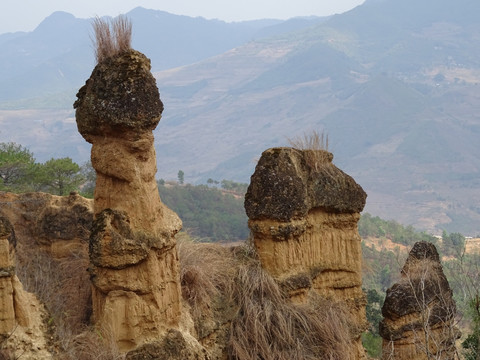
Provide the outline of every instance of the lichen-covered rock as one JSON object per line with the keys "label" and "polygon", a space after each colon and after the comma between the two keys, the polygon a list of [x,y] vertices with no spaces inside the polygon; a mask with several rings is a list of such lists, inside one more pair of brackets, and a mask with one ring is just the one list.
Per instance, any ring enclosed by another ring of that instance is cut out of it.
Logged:
{"label": "lichen-covered rock", "polygon": [[317,208],[322,208],[329,212],[352,213],[360,213],[365,206],[366,194],[360,186],[349,176],[332,164],[333,155],[326,156],[326,162],[313,168],[309,165],[307,152],[291,148],[273,148],[264,151],[251,178],[251,183],[245,198],[245,208],[249,219],[273,219],[281,221],[288,221],[299,218],[304,218],[310,209]]}
{"label": "lichen-covered rock", "polygon": [[75,104],[78,130],[87,141],[93,142],[92,135],[105,135],[120,136],[126,132],[140,133],[153,130],[160,120],[163,109],[155,79],[151,73],[150,60],[141,53],[134,50],[128,50],[103,61],[96,66],[86,84],[79,90]]}
{"label": "lichen-covered rock", "polygon": [[384,340],[383,345],[383,359],[406,359],[453,359],[455,352],[455,341],[459,334],[454,324],[454,317],[456,311],[451,289],[443,271],[438,252],[433,244],[426,242],[417,242],[410,252],[402,271],[402,279],[388,290],[382,311],[384,318],[380,325],[380,333]]}
{"label": "lichen-covered rock", "polygon": [[[265,151],[257,165],[245,198],[245,208],[248,216],[254,244],[263,267],[278,281],[294,302],[303,303],[312,298],[311,293],[345,304],[351,315],[352,346],[349,352],[352,359],[365,359],[365,354],[359,338],[366,325],[365,309],[366,301],[362,290],[361,269],[362,254],[360,238],[357,225],[366,200],[366,192],[349,176],[332,164],[333,155],[320,149],[317,154],[311,150],[299,150],[291,148],[274,148]],[[312,161],[312,155],[322,160],[320,163]]]}

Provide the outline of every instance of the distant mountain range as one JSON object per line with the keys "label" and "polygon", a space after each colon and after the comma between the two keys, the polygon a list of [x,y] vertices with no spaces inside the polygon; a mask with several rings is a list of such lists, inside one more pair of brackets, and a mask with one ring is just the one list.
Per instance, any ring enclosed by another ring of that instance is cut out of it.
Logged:
{"label": "distant mountain range", "polygon": [[[0,56],[0,104],[3,108],[25,106],[25,99],[50,96],[54,97],[58,94],[78,88],[89,77],[94,65],[91,19],[79,19],[65,12],[56,12],[47,18],[32,32],[11,33],[0,35],[0,45],[2,49]],[[147,54],[152,61],[152,69],[156,71],[191,64],[221,53],[257,38],[277,35],[321,22],[323,18],[298,18],[287,21],[273,20],[264,20],[233,23],[174,15],[161,11],[149,10],[139,7],[126,14],[134,25],[133,47]],[[49,106],[53,105],[47,99],[44,105]],[[71,105],[56,102],[55,106]]]}
{"label": "distant mountain range", "polygon": [[[478,115],[480,106],[480,22],[477,18],[480,2],[471,0],[370,0],[351,11],[328,18],[305,18],[286,21],[268,20],[230,24],[198,18],[180,17],[162,12],[137,8],[128,14],[134,25],[134,47],[150,57],[165,108],[163,118],[155,133],[160,178],[175,178],[179,169],[185,171],[185,181],[204,182],[209,178],[247,182],[262,151],[272,146],[288,146],[287,139],[311,130],[324,130],[328,135],[335,163],[359,182],[368,193],[366,212],[437,233],[444,230],[472,235],[480,235],[480,119]],[[0,70],[0,141],[14,140],[27,146],[40,158],[70,156],[79,161],[88,158],[88,147],[76,132],[71,106],[75,93],[94,67],[89,35],[90,22],[56,12],[31,33],[1,35]]]}

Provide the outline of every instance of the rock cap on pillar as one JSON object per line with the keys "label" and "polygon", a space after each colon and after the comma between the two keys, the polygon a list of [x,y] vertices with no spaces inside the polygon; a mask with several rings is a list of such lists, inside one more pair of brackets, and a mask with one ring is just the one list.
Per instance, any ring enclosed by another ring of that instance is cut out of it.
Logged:
{"label": "rock cap on pillar", "polygon": [[76,111],[76,116],[78,131],[88,142],[92,143],[92,136],[105,136],[122,137],[136,135],[155,129],[161,117],[164,107],[159,95],[155,79],[151,73],[151,66],[150,61],[144,54],[132,49],[128,49],[108,58],[97,64],[86,83],[77,94],[77,101],[73,104]]}
{"label": "rock cap on pillar", "polygon": [[[332,163],[333,154],[324,150],[301,150],[285,147],[269,148],[263,152],[251,180],[245,199],[245,208],[249,219],[254,220],[265,218],[274,219],[280,221],[288,221],[305,217],[311,208],[322,208],[329,212],[340,213],[358,213],[362,211],[365,205],[367,195],[360,185],[350,176],[339,169]],[[321,159],[318,164],[314,159]]]}

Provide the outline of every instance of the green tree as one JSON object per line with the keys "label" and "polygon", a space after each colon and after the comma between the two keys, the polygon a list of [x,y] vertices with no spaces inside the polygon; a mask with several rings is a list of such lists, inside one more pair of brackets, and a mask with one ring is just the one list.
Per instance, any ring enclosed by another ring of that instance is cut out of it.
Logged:
{"label": "green tree", "polygon": [[18,144],[11,142],[7,143],[0,143],[0,188],[11,191],[19,191],[24,190],[28,175],[35,162],[33,155],[28,149]]}
{"label": "green tree", "polygon": [[84,176],[80,173],[80,166],[72,161],[73,160],[67,157],[66,158],[54,159],[52,158],[43,165],[41,171],[41,181],[47,190],[58,195],[65,195],[72,191],[77,189],[85,180]]}
{"label": "green tree", "polygon": [[179,184],[182,184],[180,185],[184,184],[184,172],[181,170],[179,170],[177,175]]}
{"label": "green tree", "polygon": [[248,184],[244,183],[239,183],[229,180],[225,180],[225,179],[221,181],[221,187],[226,190],[232,191],[237,193],[243,195],[245,194],[248,188]]}
{"label": "green tree", "polygon": [[445,255],[451,255],[459,257],[463,253],[465,246],[465,238],[462,234],[458,233],[453,233],[449,234],[444,230],[442,234],[442,239],[443,243],[442,250]]}
{"label": "green tree", "polygon": [[384,300],[381,294],[380,294],[374,289],[369,289],[367,292],[367,300],[366,313],[367,319],[370,325],[370,332],[374,335],[379,335],[379,324],[383,317],[382,314],[381,309],[383,305]]}
{"label": "green tree", "polygon": [[248,219],[245,213],[243,202],[243,198],[227,194],[216,188],[205,185],[199,185],[195,186],[188,184],[182,186],[159,186],[159,191],[162,202],[177,213],[183,221],[183,227],[189,234],[204,241],[235,241],[247,239],[249,234],[248,223]]}
{"label": "green tree", "polygon": [[81,188],[81,194],[86,197],[91,198],[93,198],[96,182],[96,172],[92,165],[90,161],[86,161],[82,166],[81,165],[80,172],[84,179],[84,183]]}
{"label": "green tree", "polygon": [[480,299],[477,293],[475,298],[471,299],[470,303],[471,317],[472,323],[471,327],[472,327],[471,333],[467,335],[466,339],[462,343],[462,347],[465,349],[464,354],[466,360],[480,360]]}

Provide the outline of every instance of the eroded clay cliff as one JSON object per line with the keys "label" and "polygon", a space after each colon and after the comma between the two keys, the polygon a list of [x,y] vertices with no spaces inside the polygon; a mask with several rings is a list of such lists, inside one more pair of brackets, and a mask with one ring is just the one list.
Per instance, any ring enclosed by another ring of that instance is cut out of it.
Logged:
{"label": "eroded clay cliff", "polygon": [[11,223],[6,217],[0,214],[0,348],[1,354],[7,354],[16,359],[21,357],[28,360],[39,359],[39,360],[50,359],[51,356],[47,349],[46,327],[42,319],[45,315],[45,310],[33,294],[26,292],[15,273],[15,253],[16,241],[15,232]]}
{"label": "eroded clay cliff", "polygon": [[310,161],[313,150],[303,151],[291,148],[272,148],[264,152],[257,165],[245,198],[245,205],[254,244],[262,265],[283,287],[289,294],[292,301],[302,303],[310,301],[312,293],[335,302],[345,304],[350,314],[352,343],[350,353],[352,359],[361,359],[366,357],[359,337],[365,326],[365,297],[362,291],[361,268],[362,257],[361,248],[361,240],[356,227],[366,200],[366,193],[352,178],[332,164],[333,155],[320,149],[317,157],[323,159],[321,164],[314,164]]}
{"label": "eroded clay cliff", "polygon": [[452,291],[444,274],[437,250],[433,244],[426,242],[418,242],[413,247],[402,270],[401,280],[388,289],[382,312],[384,318],[380,325],[380,333],[383,338],[383,359],[407,360],[416,359],[420,360],[425,359],[456,359],[455,341],[460,334],[455,326],[454,319],[456,311],[455,303],[452,297]]}
{"label": "eroded clay cliff", "polygon": [[155,180],[156,162],[152,130],[156,127],[161,117],[163,107],[155,81],[150,71],[150,60],[136,50],[126,50],[106,59],[96,66],[86,84],[80,90],[75,104],[78,129],[84,138],[92,144],[91,160],[97,174],[94,202],[95,219],[89,249],[91,266],[90,271],[93,288],[93,320],[98,327],[110,332],[122,350],[127,351],[148,343],[157,342],[170,329],[179,329],[182,312],[178,257],[174,237],[181,228],[181,220],[161,202]]}

